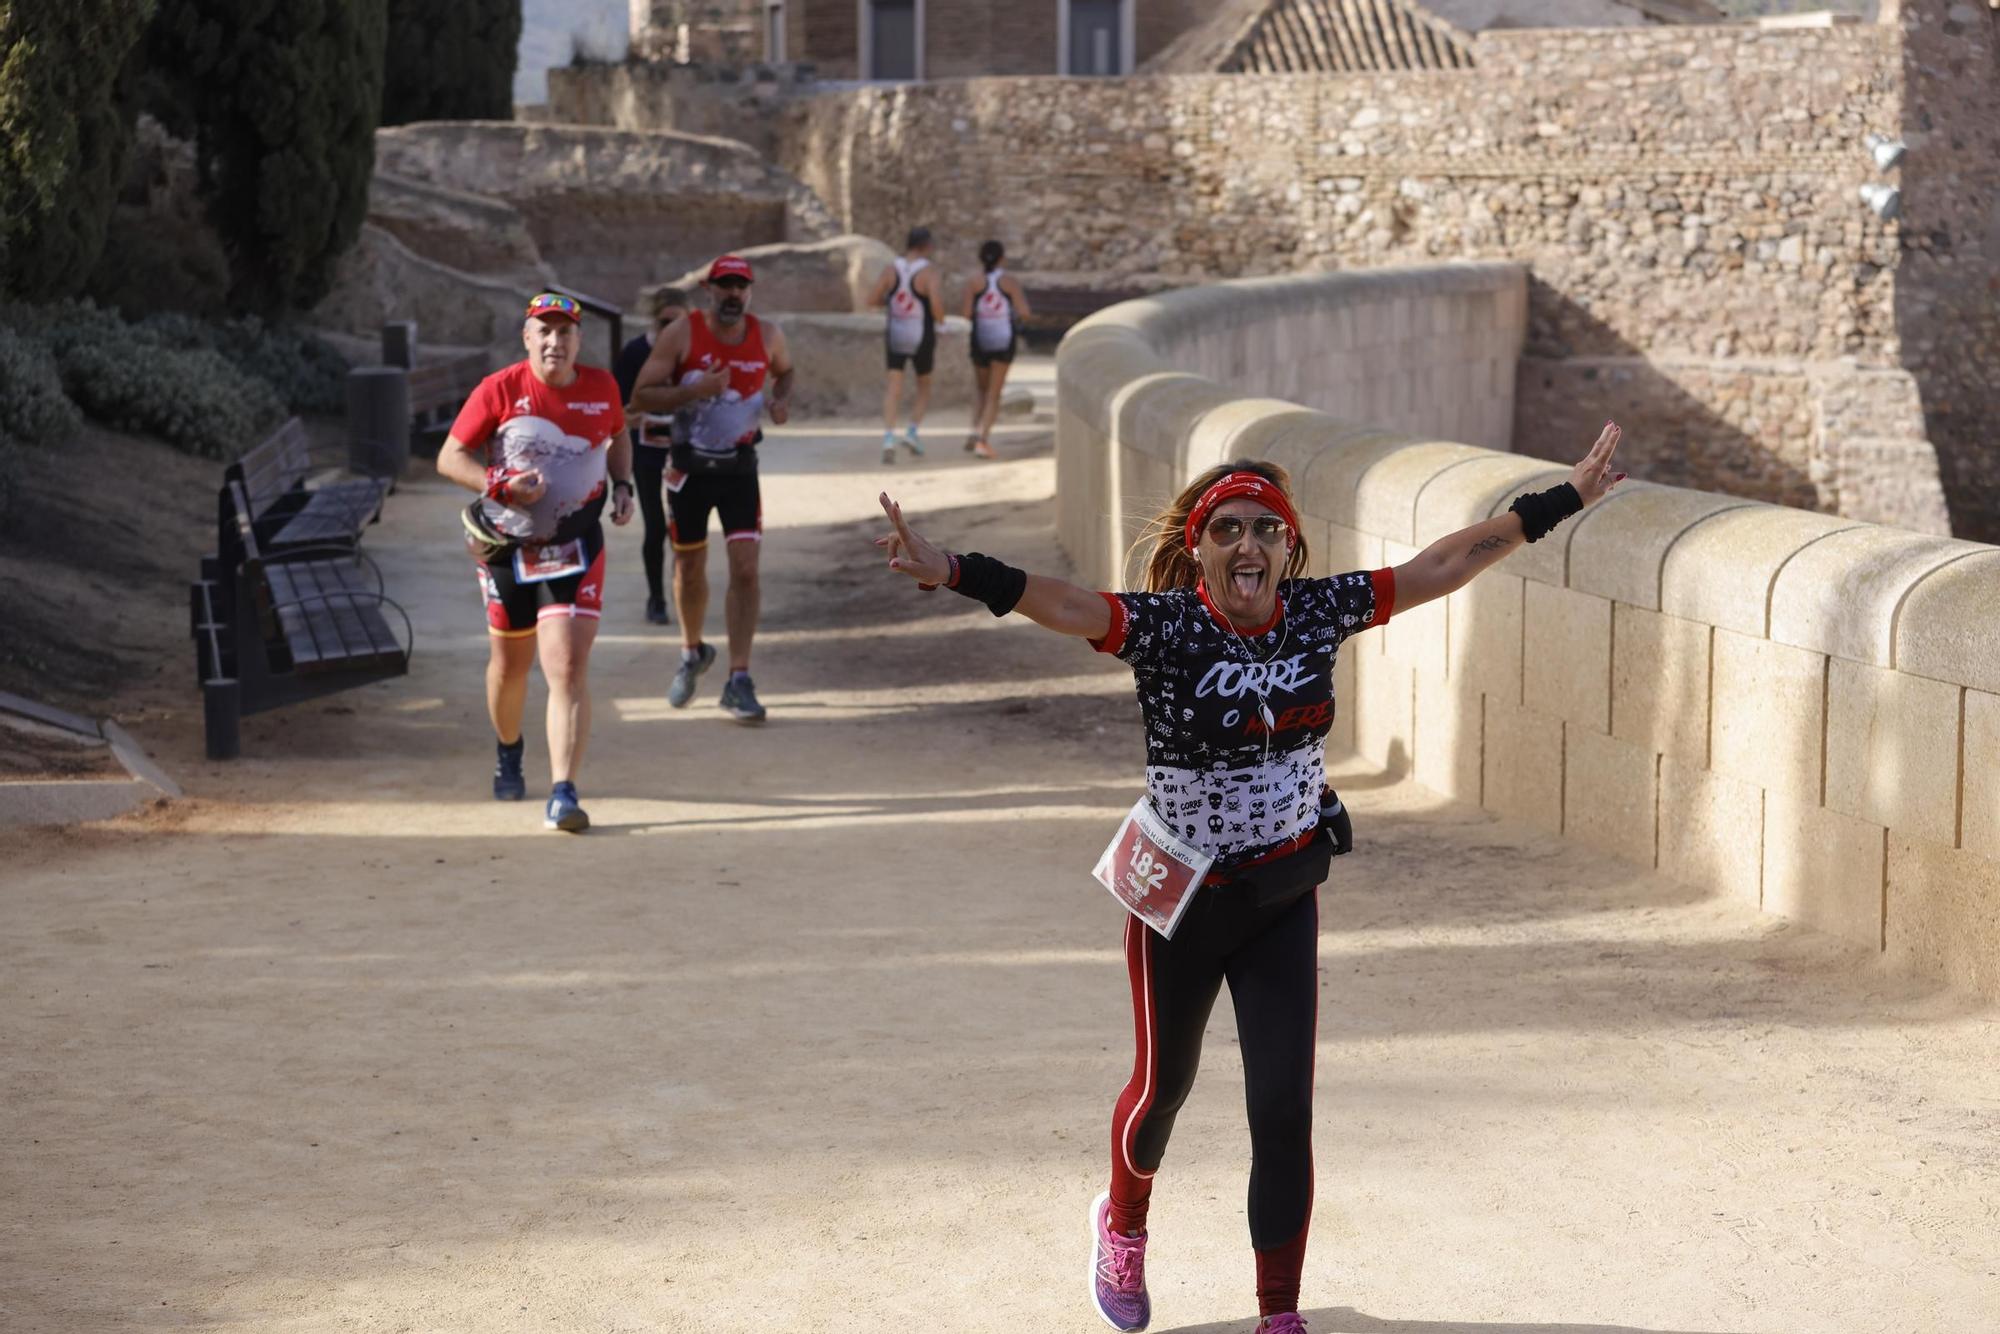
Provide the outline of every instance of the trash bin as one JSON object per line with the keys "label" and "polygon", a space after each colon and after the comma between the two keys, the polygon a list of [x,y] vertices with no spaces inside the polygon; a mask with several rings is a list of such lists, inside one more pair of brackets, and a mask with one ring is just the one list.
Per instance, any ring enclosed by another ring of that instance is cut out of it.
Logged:
{"label": "trash bin", "polygon": [[347,380],[347,408],[350,470],[365,476],[394,480],[400,476],[410,457],[410,401],[407,371],[394,365],[351,368]]}

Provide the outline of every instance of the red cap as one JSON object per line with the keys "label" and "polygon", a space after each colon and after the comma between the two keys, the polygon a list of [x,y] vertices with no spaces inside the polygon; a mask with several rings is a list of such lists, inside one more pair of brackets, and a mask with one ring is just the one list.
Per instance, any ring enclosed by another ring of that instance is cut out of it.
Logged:
{"label": "red cap", "polygon": [[708,272],[707,279],[711,282],[724,277],[739,278],[746,282],[755,282],[751,266],[746,260],[734,255],[726,255],[714,260]]}
{"label": "red cap", "polygon": [[569,296],[551,292],[543,292],[532,298],[526,309],[526,317],[560,320],[580,324],[581,309],[580,304]]}

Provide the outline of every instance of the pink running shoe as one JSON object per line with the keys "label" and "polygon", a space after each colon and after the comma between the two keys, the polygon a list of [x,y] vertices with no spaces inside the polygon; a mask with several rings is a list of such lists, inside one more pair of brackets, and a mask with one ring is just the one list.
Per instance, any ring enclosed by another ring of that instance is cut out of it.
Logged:
{"label": "pink running shoe", "polygon": [[1257,1329],[1257,1334],[1307,1334],[1307,1322],[1294,1311],[1275,1315],[1261,1319]]}
{"label": "pink running shoe", "polygon": [[1096,1311],[1112,1328],[1129,1333],[1144,1330],[1150,1321],[1150,1302],[1144,1282],[1144,1259],[1147,1237],[1143,1234],[1135,1238],[1113,1233],[1108,1228],[1109,1198],[1108,1190],[1094,1199],[1091,1212],[1093,1243],[1090,1273],[1092,1300]]}

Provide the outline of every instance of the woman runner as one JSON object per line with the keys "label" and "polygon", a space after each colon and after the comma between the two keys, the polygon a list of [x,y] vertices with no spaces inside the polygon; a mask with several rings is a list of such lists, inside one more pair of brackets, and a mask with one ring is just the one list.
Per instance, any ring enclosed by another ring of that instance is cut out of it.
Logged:
{"label": "woman runner", "polygon": [[978,255],[985,273],[981,286],[968,288],[964,314],[972,324],[971,355],[977,386],[973,424],[964,449],[986,459],[995,459],[989,435],[998,416],[1005,382],[1015,355],[1018,338],[1018,322],[1033,314],[1021,285],[1001,267],[1006,252],[1000,240],[989,240],[982,245]]}
{"label": "woman runner", "polygon": [[[669,415],[641,414],[628,410],[626,415],[632,424],[633,462],[639,506],[643,521],[642,560],[648,591],[644,617],[652,625],[670,624],[664,585],[665,553],[668,540],[668,522],[663,481],[667,465],[672,419]],[[689,312],[688,296],[679,289],[671,286],[659,288],[651,297],[652,325],[621,349],[612,369],[625,403],[630,401],[638,377],[659,335]]]}
{"label": "woman runner", "polygon": [[1176,1115],[1193,1086],[1206,1019],[1223,982],[1230,986],[1242,1053],[1253,1158],[1247,1199],[1262,1334],[1299,1334],[1298,1297],[1314,1189],[1310,1134],[1317,1000],[1317,891],[1334,849],[1322,823],[1324,741],[1333,718],[1332,678],[1336,652],[1346,638],[1450,592],[1601,497],[1625,475],[1608,472],[1621,432],[1609,423],[1566,484],[1518,498],[1508,513],[1444,537],[1401,566],[1313,579],[1284,469],[1266,462],[1238,462],[1197,477],[1149,527],[1144,593],[1098,593],[975,553],[950,555],[912,530],[892,498],[880,496],[893,531],[879,540],[891,569],[983,602],[997,616],[1011,611],[1119,657],[1133,667],[1147,735],[1146,808],[1188,855],[1215,859],[1166,938],[1132,915],[1123,924],[1137,1049],[1131,1077],[1115,1105],[1109,1188],[1091,1204],[1091,1297],[1098,1314],[1118,1331],[1143,1330],[1152,1314],[1144,1276],[1147,1205]]}

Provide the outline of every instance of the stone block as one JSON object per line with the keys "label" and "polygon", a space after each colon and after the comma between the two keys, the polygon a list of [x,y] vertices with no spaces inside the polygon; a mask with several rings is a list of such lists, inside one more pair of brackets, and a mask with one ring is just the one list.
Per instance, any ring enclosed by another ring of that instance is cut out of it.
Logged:
{"label": "stone block", "polygon": [[1525,587],[1524,700],[1527,706],[1607,734],[1610,728],[1612,603],[1607,599],[1531,582]]}
{"label": "stone block", "polygon": [[1830,659],[1826,692],[1827,725],[1824,804],[1831,809],[1885,826],[1901,834],[1951,847],[1956,843],[1960,744],[1960,686],[1837,659]]}
{"label": "stone block", "polygon": [[1349,527],[1359,527],[1355,490],[1364,474],[1381,461],[1411,445],[1410,437],[1374,426],[1348,425],[1326,439],[1322,449],[1302,478],[1294,478],[1299,496],[1308,498],[1312,508]]}
{"label": "stone block", "polygon": [[[1548,473],[1548,463],[1512,454],[1488,453],[1438,474],[1417,496],[1413,542],[1420,547],[1492,517],[1496,503],[1504,507],[1522,492],[1538,488],[1530,484]],[[1510,562],[1521,559],[1518,552],[1510,558]]]}
{"label": "stone block", "polygon": [[1763,908],[1876,950],[1882,949],[1885,854],[1885,828],[1820,806],[1810,798],[1767,789],[1765,799],[1763,878]]}
{"label": "stone block", "polygon": [[1962,764],[1962,806],[1960,847],[1986,857],[2000,860],[2000,696],[1970,689],[1965,693]]}
{"label": "stone block", "polygon": [[[1400,605],[1394,608],[1390,621],[1381,629],[1382,651],[1389,658],[1426,675],[1442,678],[1447,673],[1447,605],[1445,599],[1435,599],[1411,609]],[[1390,566],[1401,566],[1418,554],[1416,548],[1392,540],[1383,542],[1383,563]]]}
{"label": "stone block", "polygon": [[1563,793],[1563,723],[1557,716],[1521,707],[1487,696],[1484,705],[1482,805],[1503,817],[1521,820],[1552,833],[1561,833]]}
{"label": "stone block", "polygon": [[1443,443],[1417,443],[1379,460],[1358,478],[1355,491],[1356,527],[1402,543],[1413,542],[1417,499],[1426,487],[1455,468],[1488,457],[1488,452],[1473,446]]}
{"label": "stone block", "polygon": [[1799,551],[1779,572],[1772,588],[1770,636],[1775,641],[1882,667],[1895,666],[1892,637],[1899,607],[1926,575],[1962,556],[1991,550],[1976,544],[1873,527],[1860,527],[1835,533]]}
{"label": "stone block", "polygon": [[1709,761],[1710,665],[1711,626],[1618,603],[1614,606],[1611,697],[1612,736],[1705,768]]}
{"label": "stone block", "polygon": [[1523,636],[1525,581],[1513,575],[1490,570],[1446,599],[1448,624],[1448,675],[1466,691],[1496,696],[1510,704],[1521,704],[1523,685]]}
{"label": "stone block", "polygon": [[1823,696],[1827,659],[1822,654],[1716,629],[1712,646],[1710,764],[1714,769],[1765,788],[1818,800],[1822,778]]}
{"label": "stone block", "polygon": [[1570,543],[1568,586],[1652,611],[1661,608],[1661,577],[1666,555],[1682,535],[1706,518],[1749,506],[1749,502],[1710,493],[1628,481],[1568,523],[1576,527]]}
{"label": "stone block", "polygon": [[[1355,697],[1359,705],[1355,718],[1356,750],[1369,762],[1380,767],[1386,774],[1408,776],[1413,756],[1413,678],[1409,669],[1375,654],[1356,654],[1353,660],[1356,676]],[[1344,656],[1361,641],[1351,641],[1342,647]]]}
{"label": "stone block", "polygon": [[[1382,540],[1336,523],[1329,526],[1324,546],[1324,556],[1315,551],[1315,566],[1330,575],[1361,570],[1371,571],[1384,565]],[[1379,651],[1379,646],[1371,643],[1366,649]]]}
{"label": "stone block", "polygon": [[1659,775],[1658,870],[1681,883],[1718,889],[1748,907],[1760,907],[1763,853],[1764,793],[1755,785],[1705,769],[1669,754],[1661,757]]}
{"label": "stone block", "polygon": [[1990,693],[2000,693],[2000,553],[1989,549],[1934,570],[1911,587],[1896,621],[1895,665],[1899,670],[1964,685]]}
{"label": "stone block", "polygon": [[1657,756],[1649,748],[1631,744],[1581,726],[1567,725],[1565,731],[1564,788],[1564,834],[1629,861],[1651,868],[1655,862]]}
{"label": "stone block", "polygon": [[1778,506],[1754,505],[1720,512],[1693,524],[1667,551],[1662,568],[1661,609],[1670,614],[1760,637],[1768,635],[1771,587],[1780,569],[1805,547],[1827,536],[1859,526],[1852,521]]}
{"label": "stone block", "polygon": [[[1565,522],[1535,543],[1527,544],[1508,556],[1505,567],[1509,573],[1541,584],[1561,587],[1566,585],[1568,574],[1567,558],[1569,545],[1576,531],[1575,522]],[[1489,517],[1507,513],[1515,498],[1523,492],[1546,490],[1568,479],[1571,470],[1550,468],[1545,471],[1522,478],[1517,488],[1504,493],[1495,499]]]}
{"label": "stone block", "polygon": [[1442,676],[1418,672],[1415,677],[1415,780],[1434,791],[1477,806],[1481,797],[1483,750],[1483,701],[1480,694]]}
{"label": "stone block", "polygon": [[1271,398],[1235,398],[1205,413],[1190,431],[1183,468],[1188,479],[1214,465],[1241,458],[1266,458],[1269,445],[1287,436],[1296,437],[1301,427],[1326,420],[1322,415],[1283,400]]}
{"label": "stone block", "polygon": [[2000,860],[1892,833],[1889,840],[1885,948],[1895,964],[1991,999],[2000,1000]]}

